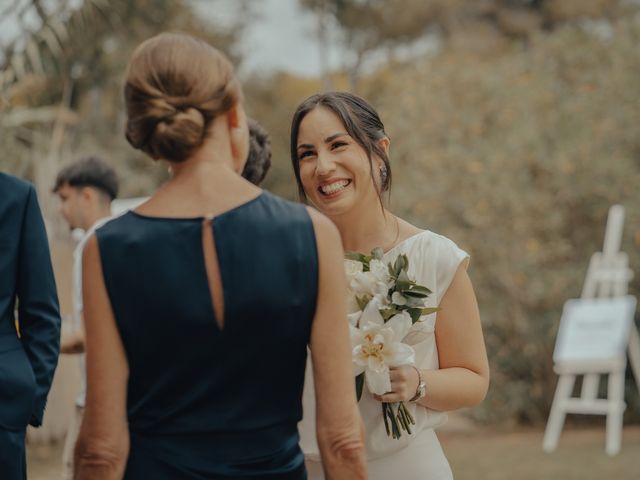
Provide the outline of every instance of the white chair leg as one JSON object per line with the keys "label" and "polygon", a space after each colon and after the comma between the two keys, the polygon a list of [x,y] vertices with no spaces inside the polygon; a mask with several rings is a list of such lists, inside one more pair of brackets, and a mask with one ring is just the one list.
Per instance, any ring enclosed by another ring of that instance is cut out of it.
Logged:
{"label": "white chair leg", "polygon": [[624,371],[616,371],[609,374],[608,386],[610,406],[606,421],[606,444],[605,449],[607,454],[611,456],[615,455],[620,452],[621,445],[623,421],[623,413],[625,409],[624,396]]}
{"label": "white chair leg", "polygon": [[561,374],[559,378],[544,436],[543,443],[543,448],[545,452],[552,452],[557,446],[566,415],[566,411],[564,403],[571,397],[575,381],[575,375]]}

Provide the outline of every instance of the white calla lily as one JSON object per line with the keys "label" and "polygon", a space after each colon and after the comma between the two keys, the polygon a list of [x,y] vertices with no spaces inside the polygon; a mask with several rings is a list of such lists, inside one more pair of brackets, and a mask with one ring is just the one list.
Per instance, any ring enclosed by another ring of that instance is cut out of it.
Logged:
{"label": "white calla lily", "polygon": [[351,281],[356,274],[363,271],[363,264],[358,261],[346,259],[344,264],[345,268],[345,273],[347,277],[348,281]]}
{"label": "white calla lily", "polygon": [[383,283],[388,288],[391,281],[391,277],[389,273],[388,267],[381,261],[376,259],[372,259],[369,264],[370,271],[377,281]]}
{"label": "white calla lily", "polygon": [[353,314],[358,313],[358,315],[361,311],[360,307],[357,301],[355,294],[350,290],[349,291],[347,301],[347,310],[348,314]]}
{"label": "white calla lily", "polygon": [[383,297],[387,296],[389,287],[387,282],[379,280],[370,270],[366,272],[359,272],[354,274],[349,284],[350,289],[357,295],[363,297],[372,297],[377,295]]}
{"label": "white calla lily", "polygon": [[381,395],[391,390],[389,374],[389,368],[414,363],[415,353],[412,347],[401,342],[411,326],[411,317],[405,312],[394,316],[385,323],[379,312],[379,302],[374,298],[366,307],[359,319],[359,329],[350,324],[351,339],[353,348],[352,355],[355,376],[364,372],[367,386],[371,393]]}
{"label": "white calla lily", "polygon": [[372,296],[375,294],[376,280],[371,272],[358,272],[353,275],[349,286],[353,292],[357,295],[362,296]]}
{"label": "white calla lily", "polygon": [[355,327],[353,328],[357,327],[360,318],[362,314],[361,310],[353,313],[349,313],[347,316],[350,326]]}

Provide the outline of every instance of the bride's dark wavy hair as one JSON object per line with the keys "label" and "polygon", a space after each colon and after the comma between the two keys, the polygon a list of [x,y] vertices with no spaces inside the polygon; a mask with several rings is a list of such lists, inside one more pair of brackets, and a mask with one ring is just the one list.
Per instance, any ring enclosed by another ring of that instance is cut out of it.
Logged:
{"label": "bride's dark wavy hair", "polygon": [[377,190],[382,205],[382,192],[390,191],[392,179],[391,167],[388,156],[379,143],[381,139],[388,138],[381,120],[377,112],[366,100],[352,93],[335,91],[310,96],[299,105],[294,114],[291,127],[290,148],[291,159],[297,183],[300,200],[306,202],[307,198],[301,181],[297,147],[300,124],[307,114],[318,106],[326,107],[335,113],[339,118],[350,136],[365,150],[369,162],[372,181],[377,184],[374,174],[373,157],[378,157],[384,164],[387,174]]}

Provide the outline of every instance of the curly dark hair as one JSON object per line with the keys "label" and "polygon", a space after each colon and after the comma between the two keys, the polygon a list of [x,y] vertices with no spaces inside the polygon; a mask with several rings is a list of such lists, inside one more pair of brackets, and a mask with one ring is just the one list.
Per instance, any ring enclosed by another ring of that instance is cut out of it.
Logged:
{"label": "curly dark hair", "polygon": [[250,141],[248,158],[242,173],[242,176],[256,185],[259,185],[265,177],[271,165],[271,158],[270,137],[267,131],[255,120],[249,119],[248,123],[249,125]]}

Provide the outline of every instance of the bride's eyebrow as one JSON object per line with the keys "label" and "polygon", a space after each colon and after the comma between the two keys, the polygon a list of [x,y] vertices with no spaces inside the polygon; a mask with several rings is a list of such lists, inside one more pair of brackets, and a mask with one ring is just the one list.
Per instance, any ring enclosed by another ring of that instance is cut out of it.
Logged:
{"label": "bride's eyebrow", "polygon": [[342,136],[348,136],[348,133],[344,132],[338,132],[340,133],[336,133],[326,138],[325,138],[324,142],[327,143],[329,143],[337,138],[341,137]]}
{"label": "bride's eyebrow", "polygon": [[[345,132],[340,132],[331,135],[323,140],[325,143],[329,143],[338,138],[344,136],[348,136],[349,134]],[[297,146],[297,149],[313,149],[314,147],[313,145],[309,144],[301,144]]]}

